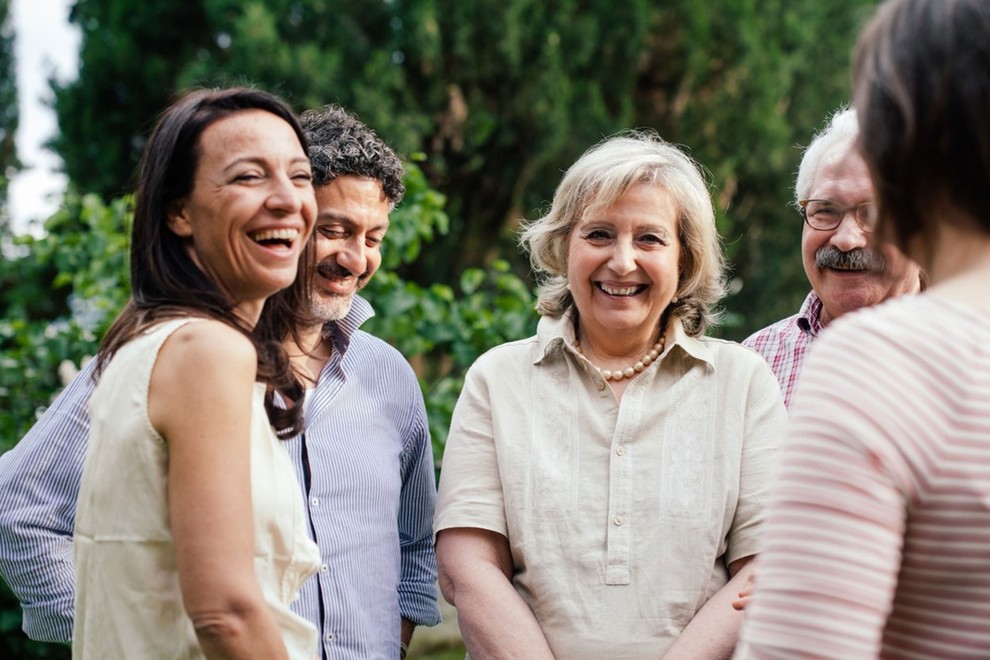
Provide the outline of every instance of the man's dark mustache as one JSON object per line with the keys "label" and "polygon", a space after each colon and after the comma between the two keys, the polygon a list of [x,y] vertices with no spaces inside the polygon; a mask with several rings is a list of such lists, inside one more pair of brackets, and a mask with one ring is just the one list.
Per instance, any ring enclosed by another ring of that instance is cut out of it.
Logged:
{"label": "man's dark mustache", "polygon": [[315,267],[318,274],[329,279],[338,278],[356,277],[360,283],[370,278],[370,273],[366,272],[356,276],[350,271],[339,264],[334,262],[321,262]]}
{"label": "man's dark mustache", "polygon": [[881,272],[885,269],[886,263],[884,256],[879,252],[871,249],[858,248],[847,252],[842,251],[833,246],[825,246],[815,252],[815,266],[820,269],[829,268],[840,270],[865,270],[873,272]]}

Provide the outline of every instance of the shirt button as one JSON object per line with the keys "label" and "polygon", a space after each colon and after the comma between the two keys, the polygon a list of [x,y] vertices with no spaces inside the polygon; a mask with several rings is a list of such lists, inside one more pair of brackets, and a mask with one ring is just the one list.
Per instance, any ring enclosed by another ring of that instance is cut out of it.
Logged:
{"label": "shirt button", "polygon": [[319,504],[319,499],[315,497],[312,497],[310,501],[312,506],[318,506]]}
{"label": "shirt button", "polygon": [[605,382],[600,380],[597,384],[597,388],[600,392],[604,390],[606,386]]}
{"label": "shirt button", "polygon": [[616,526],[620,526],[624,523],[624,519],[622,515],[617,515],[614,519],[614,523]]}
{"label": "shirt button", "polygon": [[622,446],[618,446],[616,450],[616,454],[619,456],[623,456],[625,452],[624,447]]}
{"label": "shirt button", "polygon": [[326,641],[331,642],[334,640],[334,635],[331,633],[327,633],[325,636]]}
{"label": "shirt button", "polygon": [[322,571],[320,572],[327,573],[329,570],[329,568],[327,564],[323,564],[320,569]]}

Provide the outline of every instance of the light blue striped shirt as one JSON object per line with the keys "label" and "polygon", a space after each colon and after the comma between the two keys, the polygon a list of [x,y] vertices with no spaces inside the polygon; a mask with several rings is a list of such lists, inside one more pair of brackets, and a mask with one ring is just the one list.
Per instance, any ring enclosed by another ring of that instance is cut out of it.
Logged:
{"label": "light blue striped shirt", "polygon": [[[305,406],[306,433],[285,443],[303,488],[313,536],[320,548],[323,564],[318,574],[307,582],[292,609],[319,626],[325,659],[397,658],[399,653],[401,617],[423,626],[439,622],[432,526],[435,499],[435,485],[431,445],[424,403],[415,375],[403,356],[386,343],[357,328],[374,313],[368,303],[357,297],[348,316],[326,328],[335,348]],[[24,611],[24,631],[33,639],[63,642],[71,637],[73,601],[72,542],[76,499],[89,427],[85,406],[92,390],[91,365],[84,369],[15,448],[0,457],[0,573],[20,600]]]}

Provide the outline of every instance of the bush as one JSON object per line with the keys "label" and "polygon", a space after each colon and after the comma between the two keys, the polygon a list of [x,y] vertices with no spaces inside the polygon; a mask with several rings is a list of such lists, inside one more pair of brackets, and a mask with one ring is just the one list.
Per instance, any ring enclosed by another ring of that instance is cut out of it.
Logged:
{"label": "bush", "polygon": [[393,213],[383,249],[383,265],[364,291],[377,313],[363,328],[389,342],[410,360],[420,379],[428,413],[436,463],[439,467],[454,404],[461,388],[465,371],[482,352],[498,344],[532,335],[536,327],[535,300],[527,284],[511,272],[508,260],[497,260],[485,268],[469,268],[462,273],[456,287],[438,283],[426,286],[403,280],[395,271],[401,266],[415,262],[420,258],[423,245],[447,230],[449,222],[443,210],[444,196],[429,188],[421,171],[412,164],[406,179],[407,192],[401,206]]}
{"label": "bush", "polygon": [[9,239],[3,247],[6,257],[0,265],[0,308],[3,312],[0,322],[0,450],[8,449],[30,428],[64,384],[59,375],[71,377],[71,364],[78,365],[83,358],[94,354],[100,337],[129,296],[127,268],[127,233],[131,218],[130,198],[122,198],[105,206],[97,195],[69,195],[64,205],[44,225],[46,235],[42,238],[25,235]]}
{"label": "bush", "polygon": [[[80,196],[69,195],[63,207],[45,223],[46,237],[10,236],[2,246],[5,258],[0,263],[0,307],[3,311],[0,323],[0,451],[9,448],[29,429],[85,356],[94,354],[99,337],[127,298],[126,233],[130,218],[129,200],[122,199],[105,206],[96,195]],[[15,597],[0,580],[0,658],[69,658],[71,653],[68,645],[33,643],[20,632],[21,612]]]}

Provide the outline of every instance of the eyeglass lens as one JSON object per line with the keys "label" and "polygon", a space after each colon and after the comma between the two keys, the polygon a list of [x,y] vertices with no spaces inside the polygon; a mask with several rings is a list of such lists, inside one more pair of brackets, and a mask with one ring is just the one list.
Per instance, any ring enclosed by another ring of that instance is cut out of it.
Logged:
{"label": "eyeglass lens", "polygon": [[876,223],[875,205],[869,201],[855,205],[844,207],[829,200],[816,200],[805,200],[802,204],[808,224],[818,230],[830,230],[836,228],[848,213],[852,212],[857,223],[863,231],[872,231]]}

